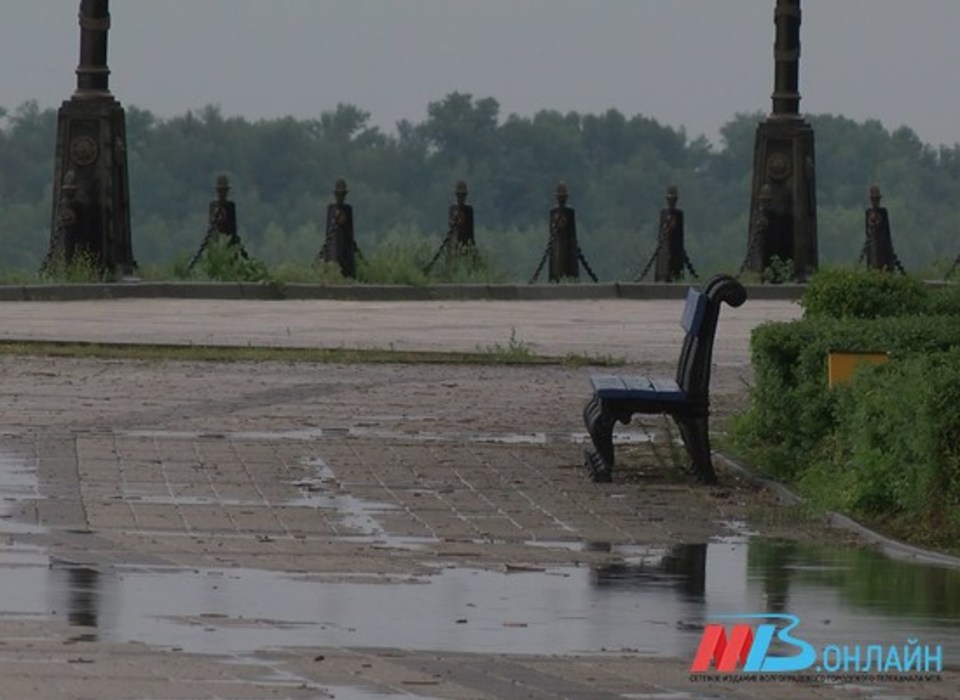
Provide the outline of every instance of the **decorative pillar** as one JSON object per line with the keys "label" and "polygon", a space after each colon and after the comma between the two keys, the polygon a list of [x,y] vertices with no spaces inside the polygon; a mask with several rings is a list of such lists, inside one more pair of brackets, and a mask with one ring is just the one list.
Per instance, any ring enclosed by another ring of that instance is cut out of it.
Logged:
{"label": "decorative pillar", "polygon": [[[772,96],[773,108],[771,116],[759,125],[756,134],[748,245],[747,269],[762,274],[770,264],[773,255],[751,255],[751,251],[756,252],[758,242],[762,250],[781,251],[792,260],[795,280],[804,282],[818,267],[815,144],[813,128],[800,117],[799,71],[801,11],[800,0],[777,0],[775,11],[776,36],[775,47],[775,88]],[[751,240],[755,232],[762,229],[758,221],[761,191],[769,186],[770,210],[778,224],[775,231],[779,241],[768,243]]]}
{"label": "decorative pillar", "polygon": [[[59,260],[69,263],[79,254],[88,254],[104,275],[124,277],[134,274],[137,266],[132,253],[125,123],[125,111],[109,90],[109,70],[107,62],[108,34],[110,27],[109,0],[81,0],[79,16],[81,38],[76,92],[59,108],[53,190],[53,211],[48,262]],[[75,223],[68,228],[58,221],[68,198],[76,217]]]}

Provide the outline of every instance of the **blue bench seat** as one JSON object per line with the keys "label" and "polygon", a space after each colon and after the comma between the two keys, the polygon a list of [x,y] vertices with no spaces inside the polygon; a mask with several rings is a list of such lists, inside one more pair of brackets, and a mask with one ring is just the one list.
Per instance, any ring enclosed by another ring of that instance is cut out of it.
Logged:
{"label": "blue bench seat", "polygon": [[595,396],[603,400],[634,400],[683,401],[687,399],[687,394],[674,379],[639,376],[591,375],[590,380]]}

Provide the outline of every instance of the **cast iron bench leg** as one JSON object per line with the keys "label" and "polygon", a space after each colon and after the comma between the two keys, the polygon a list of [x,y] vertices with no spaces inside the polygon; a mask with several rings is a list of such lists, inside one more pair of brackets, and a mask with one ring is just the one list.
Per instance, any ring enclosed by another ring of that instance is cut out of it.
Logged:
{"label": "cast iron bench leg", "polygon": [[701,416],[679,416],[675,418],[680,430],[683,443],[691,461],[691,471],[704,483],[713,485],[717,482],[716,475],[712,463],[707,415]]}
{"label": "cast iron bench leg", "polygon": [[604,410],[601,400],[595,397],[589,401],[584,410],[584,419],[594,447],[594,451],[585,451],[585,464],[594,482],[610,482],[614,463],[614,449],[612,439],[613,429],[617,419]]}

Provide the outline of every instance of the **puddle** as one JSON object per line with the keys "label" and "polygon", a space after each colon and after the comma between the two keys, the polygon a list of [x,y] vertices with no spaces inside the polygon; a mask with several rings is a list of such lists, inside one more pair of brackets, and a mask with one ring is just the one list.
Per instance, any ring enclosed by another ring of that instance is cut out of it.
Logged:
{"label": "puddle", "polygon": [[397,699],[401,700],[405,699],[410,700],[431,700],[428,696],[394,692],[382,694],[363,690],[356,688],[324,686],[324,690],[327,695],[335,700],[384,700]]}
{"label": "puddle", "polygon": [[0,503],[7,502],[14,502],[28,500],[35,500],[39,498],[39,488],[35,470],[29,467],[26,460],[18,454],[0,451],[0,493],[2,497]]}
{"label": "puddle", "polygon": [[360,535],[386,538],[387,534],[377,520],[375,515],[399,508],[394,505],[365,500],[346,494],[331,492],[336,489],[338,483],[332,470],[321,458],[310,460],[309,465],[316,470],[316,477],[299,480],[293,484],[301,490],[301,497],[287,501],[283,505],[306,507],[335,511],[341,525]]}
{"label": "puddle", "polygon": [[16,452],[0,449],[0,535],[29,534],[41,532],[41,528],[15,519],[18,505],[40,499],[39,486],[36,471],[30,464],[27,458]]}
{"label": "puddle", "polygon": [[[559,541],[528,544],[609,553],[613,563],[598,567],[573,567],[505,573],[458,568],[438,570],[435,575],[401,580],[375,577],[345,580],[242,569],[218,570],[75,566],[50,557],[44,550],[14,542],[13,535],[39,530],[8,520],[11,510],[38,497],[37,478],[28,460],[7,451],[0,456],[0,572],[4,593],[0,603],[0,618],[60,619],[78,629],[73,641],[139,642],[191,652],[248,657],[264,649],[323,646],[487,653],[554,654],[629,652],[652,656],[691,658],[705,623],[717,616],[765,612],[794,614],[802,620],[796,633],[814,645],[901,644],[912,638],[922,645],[943,645],[945,664],[956,666],[960,660],[960,570],[896,561],[872,550],[817,546],[757,539],[739,523],[726,524],[732,535],[708,544],[667,547],[621,547],[602,542]],[[390,539],[373,516],[388,507],[337,493],[331,469],[318,459],[312,477],[296,483],[302,494],[290,503],[336,511],[359,537]],[[430,542],[409,541],[406,546],[419,547]]]}
{"label": "puddle", "polygon": [[[209,433],[205,432],[148,430],[118,431],[119,436],[154,438],[239,440],[254,441],[275,441],[279,440],[308,441],[327,438],[345,438],[379,440],[390,440],[404,442],[465,443],[520,445],[584,444],[590,441],[588,433],[578,432],[484,433],[471,431],[437,433],[426,431],[396,431],[359,426],[343,428],[315,428],[287,431],[245,431]],[[618,430],[613,438],[618,445],[646,444],[652,442],[657,434],[656,430],[644,431],[632,431]]]}
{"label": "puddle", "polygon": [[661,548],[610,548],[622,560],[599,568],[571,567],[519,573],[505,573],[455,568],[412,579],[336,580],[253,570],[189,570],[158,568],[98,568],[32,561],[0,564],[4,585],[0,616],[52,616],[86,629],[78,639],[141,643],[199,653],[244,656],[269,648],[330,646],[489,653],[564,654],[624,651],[653,656],[688,658],[695,652],[704,623],[716,615],[783,611],[801,617],[800,635],[812,644],[902,644],[909,638],[930,645],[943,644],[945,663],[955,665],[960,656],[960,571],[896,562],[869,550],[834,549],[760,540],[747,543],[717,543]]}

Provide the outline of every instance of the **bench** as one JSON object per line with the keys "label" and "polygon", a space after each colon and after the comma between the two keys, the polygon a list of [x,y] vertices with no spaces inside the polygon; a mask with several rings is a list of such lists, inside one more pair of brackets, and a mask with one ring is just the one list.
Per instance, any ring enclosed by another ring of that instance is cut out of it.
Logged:
{"label": "bench", "polygon": [[691,471],[704,483],[716,483],[716,477],[712,463],[709,436],[709,389],[712,354],[721,302],[737,308],[747,300],[746,290],[736,279],[727,275],[717,275],[704,284],[700,290],[690,288],[681,320],[685,335],[674,380],[639,376],[592,375],[593,396],[584,408],[584,420],[594,448],[585,455],[586,466],[594,482],[610,482],[614,466],[613,428],[617,422],[628,424],[634,414],[663,414],[671,416],[678,425],[684,446],[691,462]]}

